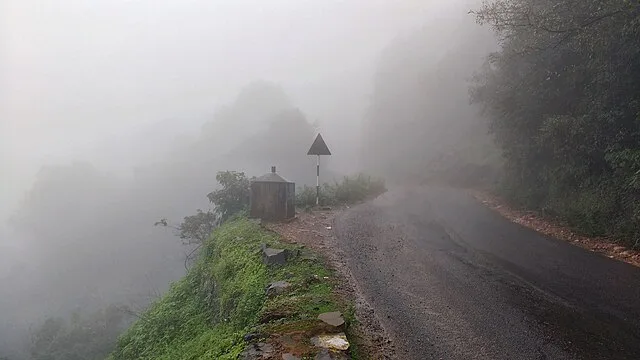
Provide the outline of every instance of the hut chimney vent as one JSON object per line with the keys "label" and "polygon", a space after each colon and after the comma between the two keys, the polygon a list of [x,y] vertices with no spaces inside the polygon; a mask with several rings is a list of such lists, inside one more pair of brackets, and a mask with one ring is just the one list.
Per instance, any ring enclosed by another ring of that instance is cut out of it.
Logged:
{"label": "hut chimney vent", "polygon": [[276,166],[272,166],[271,168],[271,172],[274,173],[276,173]]}

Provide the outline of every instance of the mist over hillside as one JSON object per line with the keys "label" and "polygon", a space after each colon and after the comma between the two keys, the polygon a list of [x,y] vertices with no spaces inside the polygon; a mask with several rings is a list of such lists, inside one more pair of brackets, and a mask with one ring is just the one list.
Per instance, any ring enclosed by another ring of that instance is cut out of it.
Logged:
{"label": "mist over hillside", "polygon": [[[0,354],[28,360],[29,330],[39,327],[47,317],[66,318],[75,313],[88,314],[114,305],[141,310],[184,274],[185,248],[170,229],[152,226],[162,217],[177,223],[196,210],[210,208],[206,195],[216,188],[216,172],[226,170],[244,171],[248,176],[259,176],[276,165],[280,174],[299,185],[315,184],[315,160],[305,153],[319,130],[335,155],[323,158],[323,182],[365,169],[392,180],[422,179],[437,159],[482,166],[491,155],[484,125],[476,122],[476,110],[468,104],[467,83],[495,45],[491,35],[480,30],[468,12],[476,2],[357,1],[305,4],[295,1],[281,1],[269,8],[250,2],[178,5],[163,2],[147,7],[139,2],[74,4],[34,11],[32,2],[11,1],[8,13],[26,20],[6,22],[16,35],[9,36],[7,95],[2,98],[2,180],[0,241]],[[86,30],[93,40],[77,34],[76,27]],[[51,34],[39,23],[51,25]]]}
{"label": "mist over hillside", "polygon": [[488,122],[482,118],[479,106],[470,104],[469,87],[476,73],[486,61],[486,57],[497,48],[497,43],[489,29],[481,27],[468,12],[468,4],[459,3],[450,5],[454,10],[441,17],[433,19],[416,31],[397,38],[382,52],[374,78],[374,90],[363,123],[364,135],[361,156],[366,168],[393,181],[421,182],[433,178],[449,181],[456,180],[464,181],[482,176],[496,176],[488,173],[497,171],[500,156],[489,134]]}
{"label": "mist over hillside", "polygon": [[217,171],[233,169],[257,176],[267,171],[272,164],[280,164],[289,178],[301,185],[315,179],[314,167],[306,155],[306,148],[313,139],[314,129],[299,110],[292,108],[284,92],[276,85],[261,82],[248,85],[233,103],[217,112],[213,119],[203,125],[198,136],[153,160],[148,160],[136,166],[132,176],[119,177],[100,170],[88,162],[46,166],[39,171],[34,184],[9,222],[11,231],[21,242],[12,266],[7,267],[1,288],[14,290],[3,297],[5,323],[10,328],[26,329],[33,323],[46,316],[92,311],[113,304],[122,304],[140,308],[166,289],[170,282],[182,276],[185,249],[170,230],[153,227],[154,222],[165,217],[177,222],[197,208],[209,208],[206,194],[215,189]]}

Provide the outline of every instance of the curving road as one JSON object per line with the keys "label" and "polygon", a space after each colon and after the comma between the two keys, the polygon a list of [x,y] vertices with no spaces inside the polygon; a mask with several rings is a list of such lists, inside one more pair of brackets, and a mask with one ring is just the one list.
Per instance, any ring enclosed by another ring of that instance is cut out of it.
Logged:
{"label": "curving road", "polygon": [[365,296],[394,341],[400,359],[640,359],[640,269],[590,252],[514,224],[482,205],[464,191],[445,188],[432,187],[394,190],[373,201],[350,209],[335,219],[335,233],[346,262]]}

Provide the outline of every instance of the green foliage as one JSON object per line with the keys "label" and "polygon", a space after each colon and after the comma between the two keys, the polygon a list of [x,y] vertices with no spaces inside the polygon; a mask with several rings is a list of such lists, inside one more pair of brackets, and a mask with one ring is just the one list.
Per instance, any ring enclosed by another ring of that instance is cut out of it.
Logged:
{"label": "green foliage", "polygon": [[256,225],[245,219],[238,219],[227,223],[214,231],[214,235],[206,242],[198,260],[184,279],[174,284],[163,298],[151,306],[133,326],[119,338],[117,349],[112,353],[112,359],[235,359],[243,347],[241,340],[246,328],[257,321],[257,315],[264,301],[264,291],[268,278],[268,270],[262,263],[257,251],[261,242],[275,242],[278,238],[273,234],[265,232]]}
{"label": "green foliage", "polygon": [[[324,183],[320,192],[320,205],[352,204],[376,197],[386,192],[384,179],[376,178],[363,174],[359,174],[354,176],[345,176],[340,182],[336,181],[333,183]],[[299,206],[314,206],[316,202],[316,187],[304,186],[302,190],[297,193],[296,198],[296,204]]]}
{"label": "green foliage", "polygon": [[115,306],[110,306],[104,309],[86,316],[74,314],[69,321],[59,318],[49,318],[38,328],[33,332],[29,351],[33,360],[79,360],[104,359],[113,350],[118,336],[123,329],[130,317],[128,313]]}
{"label": "green foliage", "polygon": [[476,79],[472,94],[474,101],[482,105],[505,158],[505,177],[502,190],[514,202],[561,218],[588,233],[600,235],[615,235],[632,239],[640,236],[638,222],[640,191],[638,184],[640,165],[640,84],[637,80],[640,76],[640,3],[613,0],[599,1],[592,0],[573,1],[496,0],[485,4],[477,14],[479,21],[491,25],[502,42],[502,49],[493,55]]}
{"label": "green foliage", "polygon": [[224,171],[217,174],[216,178],[223,189],[215,190],[207,195],[210,202],[216,206],[215,210],[221,221],[225,221],[235,214],[241,211],[246,210],[249,205],[250,197],[250,181],[243,172],[229,171]]}
{"label": "green foliage", "polygon": [[[150,307],[119,339],[116,349],[108,360],[181,359],[237,359],[244,348],[243,335],[250,332],[268,333],[284,323],[259,325],[259,318],[273,311],[280,312],[286,310],[292,314],[286,321],[290,323],[313,319],[321,312],[339,310],[331,284],[323,279],[331,275],[316,258],[290,260],[285,266],[271,268],[263,265],[259,249],[262,243],[281,248],[292,248],[292,246],[280,243],[277,235],[242,217],[237,217],[220,226],[206,242],[196,263],[182,280],[174,284],[166,295]],[[265,288],[269,282],[285,279],[293,285],[291,293],[266,299]]]}
{"label": "green foliage", "polygon": [[207,196],[210,202],[215,205],[215,209],[205,211],[198,209],[196,214],[184,217],[184,221],[177,226],[171,224],[164,218],[155,223],[155,226],[161,226],[173,228],[185,245],[198,245],[203,244],[215,228],[221,223],[241,214],[248,209],[250,196],[250,181],[243,172],[227,171],[217,173],[216,179],[223,188],[210,192]]}
{"label": "green foliage", "polygon": [[212,211],[203,211],[198,209],[195,215],[185,217],[183,222],[178,227],[179,232],[178,235],[186,244],[202,244],[207,239],[218,224],[218,216]]}
{"label": "green foliage", "polygon": [[[333,293],[333,284],[327,280],[332,274],[318,261],[297,261],[277,270],[274,278],[283,279],[292,284],[292,289],[283,296],[277,296],[267,299],[260,313],[261,318],[267,317],[271,314],[287,314],[286,321],[288,328],[304,327],[315,320],[319,314],[326,312],[339,311],[341,310]],[[260,325],[255,329],[263,333],[278,332],[278,327],[283,326],[282,321]]]}
{"label": "green foliage", "polygon": [[341,182],[336,181],[333,185],[325,184],[325,191],[329,192],[329,197],[333,199],[338,203],[353,203],[363,201],[369,198],[376,197],[387,191],[384,180],[361,174],[359,174],[353,177],[344,177]]}
{"label": "green foliage", "polygon": [[[296,190],[296,206],[306,208],[310,211],[312,207],[316,205],[316,187],[306,186],[306,185],[301,188]],[[321,190],[319,200],[320,204],[325,204],[327,205],[332,203],[334,199],[328,198],[329,192]]]}

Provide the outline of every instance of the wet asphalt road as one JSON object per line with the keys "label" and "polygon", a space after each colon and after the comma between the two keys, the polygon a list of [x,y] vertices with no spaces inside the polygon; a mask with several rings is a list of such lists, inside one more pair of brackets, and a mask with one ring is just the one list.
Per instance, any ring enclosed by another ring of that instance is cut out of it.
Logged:
{"label": "wet asphalt road", "polygon": [[479,203],[464,191],[444,188],[416,188],[391,191],[372,202],[353,207],[335,219],[335,231],[339,245],[346,256],[346,261],[361,289],[394,342],[400,359],[640,359],[640,269],[539,234],[509,221]]}

